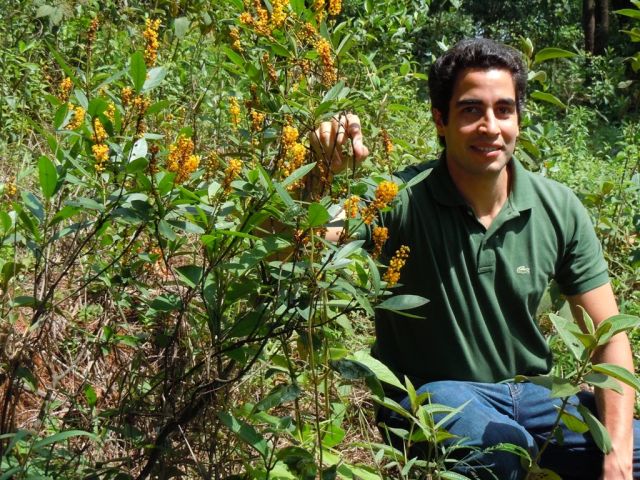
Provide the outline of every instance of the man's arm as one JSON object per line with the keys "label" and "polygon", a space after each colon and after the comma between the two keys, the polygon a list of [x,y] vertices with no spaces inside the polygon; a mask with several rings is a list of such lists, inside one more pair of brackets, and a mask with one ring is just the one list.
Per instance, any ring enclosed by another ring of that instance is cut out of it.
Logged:
{"label": "man's arm", "polygon": [[[309,135],[310,145],[317,162],[321,162],[327,166],[332,175],[342,172],[350,166],[355,169],[369,154],[369,149],[365,146],[359,117],[354,114],[348,113],[334,117],[331,121],[323,122]],[[325,237],[328,241],[337,243],[342,235],[343,227],[339,225],[329,225]],[[319,173],[317,168],[317,172],[312,172],[310,180],[307,185],[308,193],[316,193],[321,184],[313,177]],[[339,215],[333,219],[332,223],[340,224],[347,218],[342,210]],[[354,162],[349,162],[350,158],[344,150],[350,139],[353,154],[351,158]]]}
{"label": "man's arm", "polygon": [[[612,440],[613,452],[605,456],[601,479],[607,480],[620,479],[631,479],[633,474],[633,435],[632,428],[634,404],[634,392],[632,388],[622,384],[624,391],[622,395],[610,390],[595,389],[596,401],[599,417],[607,429]],[[572,312],[577,321],[582,325],[582,312],[580,305],[593,320],[596,326],[606,319],[619,313],[611,285],[607,284],[584,293],[568,297]],[[633,372],[634,370],[631,349],[626,333],[620,333],[615,336],[605,345],[598,350],[593,359],[594,363],[609,363],[619,365]]]}

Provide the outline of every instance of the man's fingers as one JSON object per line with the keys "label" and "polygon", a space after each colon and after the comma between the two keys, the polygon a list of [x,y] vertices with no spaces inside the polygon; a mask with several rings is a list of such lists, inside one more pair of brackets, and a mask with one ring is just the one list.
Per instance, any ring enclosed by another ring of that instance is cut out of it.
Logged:
{"label": "man's fingers", "polygon": [[330,166],[330,170],[334,173],[338,173],[347,167],[347,160],[351,156],[347,147],[350,139],[355,163],[354,167],[365,159],[369,154],[368,148],[364,145],[364,141],[361,129],[360,118],[356,115],[348,113],[335,117],[329,122],[322,122],[311,135],[311,145],[315,153]]}
{"label": "man's fingers", "polygon": [[360,162],[366,158],[369,154],[369,150],[364,144],[364,138],[363,138],[360,120],[358,116],[354,114],[346,114],[346,128],[347,134],[352,141],[353,152],[356,162]]}

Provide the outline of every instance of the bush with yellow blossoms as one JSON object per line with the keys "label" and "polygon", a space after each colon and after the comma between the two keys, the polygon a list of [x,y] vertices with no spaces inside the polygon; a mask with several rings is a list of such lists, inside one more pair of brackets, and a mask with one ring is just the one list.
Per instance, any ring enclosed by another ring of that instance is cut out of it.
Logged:
{"label": "bush with yellow blossoms", "polygon": [[[210,3],[206,12],[164,2],[155,9],[99,10],[95,2],[80,2],[60,28],[60,39],[80,38],[76,51],[64,49],[64,40],[47,46],[48,90],[36,128],[30,178],[6,176],[0,206],[0,284],[1,348],[0,417],[9,450],[3,451],[2,468],[19,478],[33,472],[53,478],[154,478],[159,475],[229,477],[244,472],[248,478],[330,478],[332,469],[358,477],[364,470],[336,453],[344,438],[338,393],[348,385],[336,375],[337,362],[346,362],[344,336],[356,315],[372,315],[374,306],[387,297],[400,261],[391,264],[382,280],[376,262],[389,233],[375,223],[379,211],[391,205],[398,189],[393,182],[382,182],[372,200],[366,200],[360,170],[335,177],[310,148],[309,135],[316,124],[359,106],[339,74],[343,65],[357,65],[344,24],[340,27],[341,1],[250,0]],[[370,215],[375,249],[370,256],[352,236]],[[325,240],[343,205],[349,224],[337,244]],[[326,192],[308,192],[318,177]]]}

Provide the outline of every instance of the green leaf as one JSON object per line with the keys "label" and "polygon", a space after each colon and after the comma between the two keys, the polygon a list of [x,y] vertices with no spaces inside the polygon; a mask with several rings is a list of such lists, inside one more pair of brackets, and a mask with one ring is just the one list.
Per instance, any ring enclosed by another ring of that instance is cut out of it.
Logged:
{"label": "green leaf", "polygon": [[439,478],[445,480],[470,480],[469,477],[450,471],[447,471],[439,473]]}
{"label": "green leaf", "polygon": [[530,96],[535,99],[543,101],[551,104],[563,109],[566,109],[567,107],[562,101],[555,96],[549,93],[540,91],[533,91]]}
{"label": "green leaf", "polygon": [[555,376],[551,375],[551,391],[550,396],[553,398],[560,398],[569,397],[576,394],[580,391],[580,387],[572,383],[570,379]]}
{"label": "green leaf", "polygon": [[620,394],[623,392],[622,385],[621,387],[620,383],[606,374],[598,372],[592,372],[584,376],[585,382],[589,384],[599,388],[612,390]]}
{"label": "green leaf", "polygon": [[302,393],[300,387],[295,384],[284,385],[279,385],[272,389],[270,393],[256,404],[255,409],[259,411],[266,411],[272,408],[297,399]]}
{"label": "green leaf", "polygon": [[147,72],[143,54],[141,51],[137,51],[132,54],[130,58],[129,73],[136,93],[140,93],[143,87],[146,80],[146,76]]}
{"label": "green leaf", "polygon": [[83,436],[91,438],[92,440],[96,440],[96,436],[92,433],[80,430],[70,430],[68,431],[64,431],[45,438],[35,443],[33,447],[34,449],[38,449],[48,445],[61,442],[69,438]]}
{"label": "green leaf", "polygon": [[240,67],[244,69],[246,63],[242,57],[237,53],[230,48],[226,46],[222,46],[222,50],[229,59],[230,60],[235,64]]}
{"label": "green leaf", "polygon": [[335,255],[333,261],[335,261],[349,257],[353,253],[360,250],[363,244],[365,243],[364,240],[359,240],[350,242],[341,247]]}
{"label": "green leaf", "polygon": [[303,448],[295,446],[288,446],[278,451],[277,458],[286,464],[288,468],[295,476],[295,478],[303,480],[315,480],[317,472],[314,456]]}
{"label": "green leaf", "polygon": [[65,61],[58,51],[49,42],[45,41],[47,47],[55,60],[65,73],[72,81],[74,85],[78,84],[77,78],[76,78],[74,69],[71,68]]}
{"label": "green leaf", "polygon": [[387,366],[378,360],[374,358],[366,351],[362,350],[355,353],[352,358],[356,361],[362,364],[371,370],[380,381],[396,387],[405,392],[406,388]]}
{"label": "green leaf", "polygon": [[91,210],[96,210],[101,212],[105,212],[105,206],[92,199],[83,197],[79,197],[74,200],[67,201],[67,205],[74,207],[79,207]]}
{"label": "green leaf", "polygon": [[552,47],[541,49],[535,56],[534,63],[540,63],[551,59],[560,58],[571,58],[577,56],[576,53],[565,50],[558,48]]}
{"label": "green leaf", "polygon": [[316,164],[315,162],[308,164],[303,166],[297,169],[281,182],[279,183],[283,186],[286,187],[302,178],[312,171]]}
{"label": "green leaf", "polygon": [[21,379],[27,384],[32,391],[36,391],[38,387],[38,380],[34,373],[28,368],[22,365],[19,365],[16,370],[16,376]]}
{"label": "green leaf", "polygon": [[307,222],[309,227],[316,227],[321,226],[327,223],[330,219],[330,214],[324,206],[319,203],[312,203],[310,206],[309,204]]}
{"label": "green leaf", "polygon": [[400,189],[410,188],[411,187],[417,184],[429,176],[432,171],[432,169],[428,169],[411,178],[406,184],[400,184]]}
{"label": "green leaf", "polygon": [[578,410],[587,425],[592,436],[596,444],[603,453],[607,454],[612,451],[612,444],[608,433],[605,427],[589,409],[583,405],[578,405]]}
{"label": "green leaf", "polygon": [[614,13],[616,14],[625,16],[636,19],[640,19],[640,9],[622,9],[618,10],[615,10]]}
{"label": "green leaf", "polygon": [[618,380],[630,386],[640,393],[640,380],[631,372],[625,368],[618,365],[604,363],[592,365],[593,371],[605,374]]}
{"label": "green leaf", "polygon": [[588,313],[584,308],[580,306],[580,308],[582,312],[583,321],[587,330],[590,335],[593,335],[595,332],[595,328],[594,323],[592,319]]}
{"label": "green leaf", "polygon": [[174,20],[174,35],[179,39],[183,39],[186,34],[188,30],[190,25],[190,20],[186,17],[179,17]]}
{"label": "green leaf", "polygon": [[125,171],[130,174],[144,171],[147,167],[149,162],[146,158],[138,158],[133,160],[126,165]]}
{"label": "green leaf", "polygon": [[321,105],[335,100],[345,98],[348,94],[350,90],[347,86],[346,88],[343,81],[340,81],[329,90],[324,96],[321,102]]}
{"label": "green leaf", "polygon": [[587,432],[589,429],[586,423],[577,417],[571,414],[564,409],[561,413],[561,417],[562,421],[567,428],[572,431],[581,434]]}
{"label": "green leaf", "polygon": [[611,339],[615,335],[624,331],[629,331],[640,326],[640,317],[626,314],[619,314],[608,318],[599,324],[596,332],[596,336],[598,339],[598,345],[603,345]]}
{"label": "green leaf", "polygon": [[54,129],[60,129],[63,125],[68,116],[69,112],[69,105],[66,101],[57,109],[54,118]]}
{"label": "green leaf", "polygon": [[167,312],[181,309],[182,302],[179,297],[175,295],[168,294],[166,295],[161,295],[157,297],[151,302],[150,307],[157,311],[162,311]]}
{"label": "green leaf", "polygon": [[185,265],[176,268],[176,272],[179,279],[186,285],[194,289],[200,282],[203,276],[203,268],[199,266],[193,265]]}
{"label": "green leaf", "polygon": [[580,360],[585,352],[585,348],[575,334],[581,335],[582,333],[578,326],[573,322],[564,318],[554,314],[550,314],[549,317],[557,331],[561,339],[569,349],[576,359]]}
{"label": "green leaf", "polygon": [[364,378],[375,375],[374,373],[360,362],[343,358],[342,359],[330,362],[330,367],[339,373],[340,376],[348,380],[355,380]]}
{"label": "green leaf", "polygon": [[429,300],[423,297],[415,295],[395,295],[375,307],[377,308],[395,311],[409,310],[412,309],[417,308],[429,302]]}
{"label": "green leaf", "polygon": [[[144,83],[142,89],[143,92],[147,92],[160,85],[164,79],[167,73],[167,69],[164,67],[155,67],[150,70],[147,75]],[[154,113],[147,110],[147,113]]]}
{"label": "green leaf", "polygon": [[261,434],[255,430],[252,426],[236,418],[228,412],[220,412],[218,416],[222,423],[241,439],[256,450],[265,460],[268,455],[268,444]]}
{"label": "green leaf", "polygon": [[37,303],[36,298],[31,296],[19,296],[14,298],[9,304],[13,307],[35,307]]}
{"label": "green leaf", "polygon": [[90,407],[94,407],[96,405],[97,401],[97,395],[95,389],[90,385],[86,385],[84,389],[84,394],[87,401],[87,403]]}
{"label": "green leaf", "polygon": [[38,161],[38,169],[40,186],[44,196],[47,198],[51,198],[55,192],[58,179],[57,171],[55,166],[49,158],[45,156],[41,156]]}
{"label": "green leaf", "polygon": [[129,161],[137,160],[137,159],[146,157],[148,150],[148,145],[146,139],[140,137],[134,144],[131,149],[129,157]]}

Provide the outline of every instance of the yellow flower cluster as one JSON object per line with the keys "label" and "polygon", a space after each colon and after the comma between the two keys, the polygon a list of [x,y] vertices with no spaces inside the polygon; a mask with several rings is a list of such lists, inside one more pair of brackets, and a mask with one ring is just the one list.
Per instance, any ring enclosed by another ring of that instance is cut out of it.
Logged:
{"label": "yellow flower cluster", "polygon": [[331,55],[331,48],[329,43],[325,38],[320,38],[316,43],[316,49],[323,65],[322,82],[325,86],[332,86],[337,80],[337,74],[333,59]]}
{"label": "yellow flower cluster", "polygon": [[270,61],[270,57],[268,53],[266,52],[265,52],[262,57],[262,61],[267,69],[268,75],[272,83],[277,83],[278,81],[277,73],[273,62]]}
{"label": "yellow flower cluster", "polygon": [[314,0],[313,7],[314,13],[315,11],[315,16],[317,21],[320,22],[323,20],[326,13],[325,10],[325,0]]}
{"label": "yellow flower cluster", "polygon": [[409,247],[403,244],[396,252],[394,256],[389,263],[387,270],[382,278],[387,282],[387,287],[391,287],[395,285],[399,281],[400,277],[400,271],[404,266],[409,255],[410,251]]}
{"label": "yellow flower cluster", "polygon": [[229,30],[229,35],[232,41],[232,48],[238,52],[242,52],[243,50],[240,39],[240,33],[238,28],[234,27]]}
{"label": "yellow flower cluster", "polygon": [[284,125],[282,133],[282,144],[284,150],[290,150],[297,141],[299,137],[298,129],[290,125]]}
{"label": "yellow flower cluster", "polygon": [[377,226],[373,228],[372,236],[374,244],[374,249],[372,253],[373,258],[377,258],[381,253],[384,245],[388,238],[388,228],[384,227]]}
{"label": "yellow flower cluster", "polygon": [[146,19],[145,24],[145,29],[143,33],[143,36],[145,40],[145,47],[144,58],[147,66],[153,66],[157,59],[157,52],[159,47],[158,34],[158,30],[160,26],[160,19],[150,20],[152,19]]}
{"label": "yellow flower cluster", "polygon": [[282,172],[287,176],[297,169],[303,165],[306,158],[307,151],[304,145],[300,143],[296,142],[289,151],[289,161],[285,163],[285,170]]}
{"label": "yellow flower cluster", "polygon": [[224,190],[224,193],[229,193],[231,190],[231,184],[234,179],[238,177],[242,169],[242,162],[237,159],[233,158],[229,160],[228,165],[224,172],[225,176],[224,177],[222,186]]}
{"label": "yellow flower cluster", "polygon": [[255,16],[252,16],[250,12],[245,11],[240,15],[239,19],[242,24],[253,27],[257,34],[267,36],[271,36],[272,30],[283,27],[288,17],[287,8],[289,0],[271,0],[272,10],[271,17],[267,10],[262,4],[261,0],[253,0],[253,5],[255,12]]}
{"label": "yellow flower cluster", "polygon": [[104,113],[107,118],[112,122],[114,121],[115,117],[116,108],[114,103],[110,102],[107,107]]}
{"label": "yellow flower cluster", "polygon": [[335,16],[339,14],[341,10],[342,5],[341,4],[341,0],[329,0],[329,4],[328,11],[329,15]]}
{"label": "yellow flower cluster", "polygon": [[99,22],[97,17],[94,17],[91,22],[89,28],[87,32],[87,36],[88,44],[91,45],[95,40],[97,31],[99,26]]}
{"label": "yellow flower cluster", "polygon": [[14,181],[12,180],[8,180],[5,184],[4,189],[4,193],[6,197],[11,198],[15,197],[17,194],[17,187]]}
{"label": "yellow flower cluster", "polygon": [[140,96],[136,96],[133,100],[133,105],[140,115],[144,115],[144,114],[149,107],[151,103],[150,99],[146,97],[143,95],[138,95]]}
{"label": "yellow flower cluster", "polygon": [[92,146],[92,152],[94,156],[95,160],[95,168],[98,173],[103,172],[109,157],[109,148],[106,144],[102,143],[97,143]]}
{"label": "yellow flower cluster", "polygon": [[175,181],[177,183],[182,183],[198,168],[200,161],[200,157],[193,154],[194,148],[194,144],[192,140],[184,135],[180,135],[176,143],[170,145],[166,165],[167,170],[177,174]]}
{"label": "yellow flower cluster", "polygon": [[302,41],[311,43],[316,38],[317,34],[317,30],[315,26],[310,22],[306,22],[302,28],[299,33],[300,38]]}
{"label": "yellow flower cluster", "polygon": [[237,97],[229,97],[229,112],[231,116],[231,122],[235,129],[237,128],[240,122],[240,107],[236,98]]}
{"label": "yellow flower cluster", "polygon": [[241,23],[248,26],[252,26],[254,22],[254,20],[250,13],[246,11],[245,11],[240,15],[239,19]]}
{"label": "yellow flower cluster", "polygon": [[357,217],[359,209],[360,197],[355,194],[344,201],[344,210],[347,218],[353,219]]}
{"label": "yellow flower cluster", "polygon": [[390,137],[388,133],[385,129],[382,129],[380,133],[381,134],[385,152],[388,155],[392,152],[394,147]]}
{"label": "yellow flower cluster", "polygon": [[253,20],[253,24],[255,29],[257,33],[267,36],[271,35],[271,30],[269,22],[269,18],[267,9],[262,6],[260,0],[254,0],[254,4],[257,14],[257,18]]}
{"label": "yellow flower cluster", "polygon": [[66,127],[69,130],[74,130],[78,128],[83,124],[85,116],[85,111],[83,107],[79,106],[74,106],[69,103],[69,108],[73,113],[73,118],[69,122]]}
{"label": "yellow flower cluster", "polygon": [[376,215],[377,211],[384,208],[394,199],[398,192],[398,187],[393,181],[382,181],[377,187],[374,200],[371,203],[362,213],[363,222],[368,225],[372,223]]}
{"label": "yellow flower cluster", "polygon": [[289,0],[272,0],[272,17],[271,17],[273,28],[279,28],[283,26],[287,18],[287,14],[285,10],[287,5],[289,4]]}
{"label": "yellow flower cluster", "polygon": [[[294,171],[303,165],[305,161],[307,153],[307,149],[303,144],[298,142],[299,134],[298,129],[290,125],[284,125],[282,133],[282,145],[283,155],[279,162],[278,166],[283,176],[287,177]],[[297,182],[288,187],[289,191],[301,186],[301,182]]]}
{"label": "yellow flower cluster", "polygon": [[208,181],[214,176],[219,167],[220,161],[219,155],[213,151],[206,157],[204,166],[205,170],[205,177]]}
{"label": "yellow flower cluster", "polygon": [[121,101],[123,106],[128,106],[131,102],[133,98],[133,91],[131,87],[123,87],[121,91]]}
{"label": "yellow flower cluster", "polygon": [[65,77],[61,82],[59,86],[59,92],[58,97],[62,102],[66,102],[69,98],[71,90],[73,86],[72,80],[68,77]]}
{"label": "yellow flower cluster", "polygon": [[93,139],[94,143],[103,143],[106,139],[108,135],[101,122],[99,118],[93,118],[93,126],[94,132]]}
{"label": "yellow flower cluster", "polygon": [[398,185],[392,181],[382,181],[378,186],[375,194],[375,198],[373,202],[377,209],[381,209],[387,206],[395,197],[398,193]]}
{"label": "yellow flower cluster", "polygon": [[265,119],[265,114],[252,109],[251,111],[252,129],[257,132],[261,131],[262,130]]}

